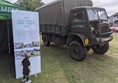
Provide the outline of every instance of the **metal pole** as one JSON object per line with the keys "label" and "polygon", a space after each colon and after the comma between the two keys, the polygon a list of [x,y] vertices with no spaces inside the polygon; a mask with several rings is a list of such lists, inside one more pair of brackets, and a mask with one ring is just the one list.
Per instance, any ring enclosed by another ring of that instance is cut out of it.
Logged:
{"label": "metal pole", "polygon": [[10,43],[10,38],[9,34],[10,32],[9,27],[10,29],[9,25],[10,27],[9,22],[9,20],[7,20],[7,29],[8,41],[8,53],[11,54]]}

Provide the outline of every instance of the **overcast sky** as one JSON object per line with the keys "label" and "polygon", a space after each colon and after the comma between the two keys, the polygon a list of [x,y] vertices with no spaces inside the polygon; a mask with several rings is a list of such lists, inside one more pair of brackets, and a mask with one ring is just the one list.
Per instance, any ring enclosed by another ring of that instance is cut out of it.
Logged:
{"label": "overcast sky", "polygon": [[[94,6],[101,7],[105,8],[107,11],[109,16],[110,15],[111,15],[117,12],[118,12],[118,0],[92,0],[94,5]],[[46,4],[55,0],[42,0],[42,2],[46,3]],[[12,2],[18,1],[16,0],[8,0]]]}

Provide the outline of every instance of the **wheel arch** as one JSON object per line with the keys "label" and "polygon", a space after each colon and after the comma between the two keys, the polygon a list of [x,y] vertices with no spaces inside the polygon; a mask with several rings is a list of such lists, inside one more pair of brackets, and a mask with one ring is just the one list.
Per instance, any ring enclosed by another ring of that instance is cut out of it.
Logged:
{"label": "wheel arch", "polygon": [[68,38],[66,44],[67,47],[69,47],[70,43],[73,41],[78,41],[84,46],[86,46],[84,42],[85,42],[86,37],[80,34],[72,33],[68,36]]}

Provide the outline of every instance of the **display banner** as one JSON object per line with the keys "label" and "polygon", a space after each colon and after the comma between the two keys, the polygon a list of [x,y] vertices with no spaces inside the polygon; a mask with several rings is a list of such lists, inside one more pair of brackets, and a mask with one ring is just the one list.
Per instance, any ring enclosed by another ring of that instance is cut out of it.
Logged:
{"label": "display banner", "polygon": [[39,16],[37,12],[24,11],[18,10],[12,10],[12,18],[13,34],[14,50],[15,63],[16,77],[17,79],[22,77],[23,75],[23,70],[22,61],[25,57],[25,53],[27,52],[30,53],[31,56],[29,60],[30,60],[31,66],[31,74],[29,75],[34,75],[40,73],[41,73],[41,63],[40,48],[40,41],[39,26],[39,19],[38,15]]}

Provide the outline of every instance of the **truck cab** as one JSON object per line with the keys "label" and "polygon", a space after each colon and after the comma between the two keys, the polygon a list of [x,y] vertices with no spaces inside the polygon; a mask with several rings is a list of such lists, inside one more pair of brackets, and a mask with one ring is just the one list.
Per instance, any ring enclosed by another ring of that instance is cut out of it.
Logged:
{"label": "truck cab", "polygon": [[[67,43],[67,45],[68,47],[69,45],[70,53],[74,59],[79,60],[83,60],[86,54],[83,53],[86,53],[86,50],[89,50],[91,47],[95,53],[99,54],[103,54],[107,52],[109,48],[109,41],[111,41],[113,39],[112,34],[112,32],[110,28],[109,29],[108,21],[108,17],[105,9],[104,8],[92,7],[88,7],[85,6],[81,7],[77,7],[72,9],[70,13],[70,32]],[[81,55],[81,51],[83,51],[82,53]],[[80,57],[81,56],[83,57]]]}

